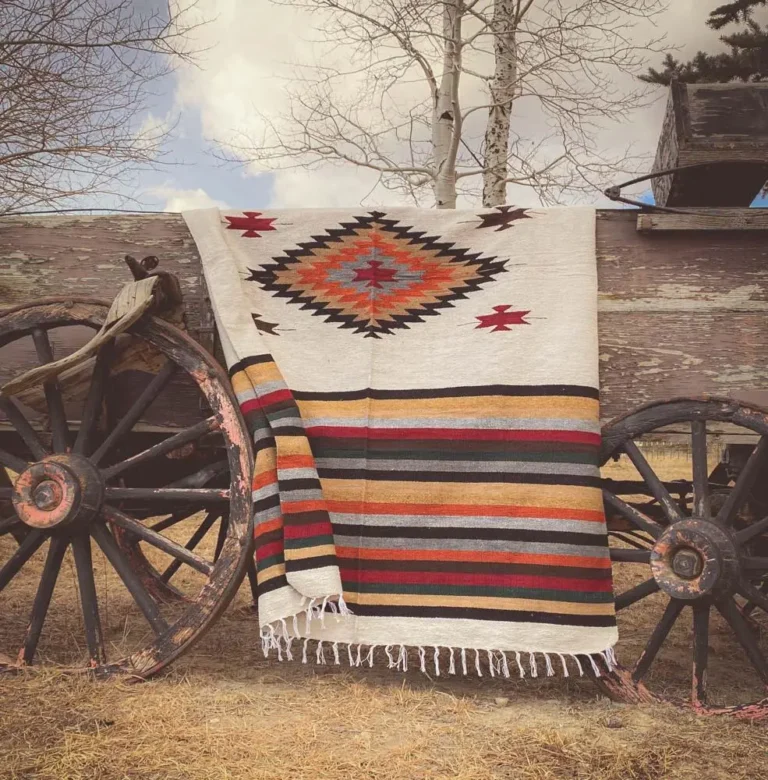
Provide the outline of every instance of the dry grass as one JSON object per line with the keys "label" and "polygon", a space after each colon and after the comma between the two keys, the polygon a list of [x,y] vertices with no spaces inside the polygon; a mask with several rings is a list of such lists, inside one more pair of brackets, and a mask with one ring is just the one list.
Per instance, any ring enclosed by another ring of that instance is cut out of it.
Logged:
{"label": "dry grass", "polygon": [[[588,681],[560,678],[519,681],[429,678],[421,674],[269,662],[261,656],[255,619],[243,607],[244,597],[218,623],[208,636],[165,675],[139,686],[117,680],[97,682],[51,670],[0,678],[0,778],[112,778],[294,780],[382,779],[545,780],[552,778],[592,778],[596,780],[747,779],[762,777],[768,753],[767,728],[715,718],[699,719],[669,707],[634,707],[609,703]],[[47,650],[73,642],[77,632],[77,611],[52,612]],[[133,636],[130,603],[110,601],[109,635],[118,646]],[[689,654],[684,633],[666,660],[665,676],[684,668]],[[651,617],[642,611],[633,614],[624,634],[629,643],[640,641]],[[731,656],[726,668],[730,684],[738,686],[747,664]],[[2,603],[10,625],[18,622],[13,604]],[[56,593],[65,608],[70,595]],[[682,464],[669,464],[668,478]]]}

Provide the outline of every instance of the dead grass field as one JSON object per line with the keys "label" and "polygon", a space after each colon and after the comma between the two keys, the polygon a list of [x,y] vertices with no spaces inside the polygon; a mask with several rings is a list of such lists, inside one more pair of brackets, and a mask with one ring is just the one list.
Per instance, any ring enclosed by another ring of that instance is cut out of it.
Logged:
{"label": "dead grass field", "polygon": [[[763,778],[768,764],[768,727],[715,718],[701,719],[667,706],[629,706],[610,703],[588,680],[555,678],[516,680],[429,678],[416,671],[362,670],[264,660],[255,623],[244,592],[203,641],[162,676],[141,685],[119,680],[98,682],[48,669],[0,678],[0,778],[105,778],[304,780],[409,780],[447,778],[462,780],[581,778],[620,780]],[[63,576],[41,645],[42,656],[78,652],[79,615],[68,578]],[[104,628],[111,644],[122,647],[141,640],[142,622],[133,616],[130,603],[112,595]],[[11,633],[27,620],[20,606],[35,582],[31,575],[14,583],[15,591],[4,595],[0,625],[0,651]],[[745,659],[722,648],[718,655],[727,686],[751,685]],[[684,626],[656,682],[669,686],[688,661]],[[653,610],[632,614],[625,633],[627,643],[640,642]],[[687,465],[669,460],[664,478],[670,478]],[[727,641],[713,630],[713,645]]]}

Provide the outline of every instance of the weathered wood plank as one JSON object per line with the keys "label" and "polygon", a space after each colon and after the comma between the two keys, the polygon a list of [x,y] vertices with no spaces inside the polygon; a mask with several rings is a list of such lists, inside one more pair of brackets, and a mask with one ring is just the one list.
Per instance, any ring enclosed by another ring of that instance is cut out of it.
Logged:
{"label": "weathered wood plank", "polygon": [[673,82],[670,89],[667,107],[653,170],[658,171],[680,166],[727,162],[708,168],[679,172],[654,179],[652,185],[656,203],[669,206],[701,206],[746,207],[753,201],[768,177],[768,83],[688,84]]}
{"label": "weathered wood plank", "polygon": [[699,208],[694,210],[697,213],[683,214],[655,212],[642,213],[637,216],[637,230],[642,232],[693,231],[730,231],[757,230],[768,231],[768,208],[726,209],[709,209]]}
{"label": "weathered wood plank", "polygon": [[[597,225],[600,356],[603,418],[610,418],[653,399],[705,392],[718,393],[768,385],[768,243],[760,232],[637,232],[637,213],[630,210],[599,211]],[[196,338],[203,310],[200,260],[181,216],[55,217],[41,225],[41,220],[0,220],[0,306],[26,299],[79,292],[110,300],[129,276],[121,261],[124,253],[158,255],[162,269],[178,273],[184,291],[191,334]],[[156,426],[170,423],[182,428],[201,418],[197,398],[179,387],[146,421]],[[10,370],[0,362],[0,378]]]}

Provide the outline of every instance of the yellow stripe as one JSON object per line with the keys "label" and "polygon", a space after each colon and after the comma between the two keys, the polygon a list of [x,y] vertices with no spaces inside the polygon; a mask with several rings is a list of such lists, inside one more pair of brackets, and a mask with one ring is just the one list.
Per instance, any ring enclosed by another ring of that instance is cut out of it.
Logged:
{"label": "yellow stripe", "polygon": [[314,418],[340,417],[359,418],[369,416],[379,418],[409,418],[440,417],[465,419],[502,417],[519,418],[552,418],[598,420],[599,402],[593,399],[575,397],[539,396],[509,397],[503,396],[477,396],[456,398],[376,400],[365,399],[344,401],[296,400],[305,421]]}
{"label": "yellow stripe", "polygon": [[322,478],[321,482],[325,499],[331,501],[356,501],[365,489],[366,501],[377,503],[404,503],[504,505],[528,507],[543,507],[602,511],[602,491],[598,488],[575,486],[511,484],[497,483],[430,483],[427,491],[424,483],[376,480],[342,480]]}
{"label": "yellow stripe", "polygon": [[422,596],[410,594],[375,594],[344,591],[344,601],[353,604],[404,606],[460,607],[509,610],[531,611],[549,613],[562,613],[574,615],[614,615],[614,603],[596,604],[585,604],[568,602],[492,597],[464,596]]}
{"label": "yellow stripe", "polygon": [[304,548],[299,548],[295,549],[285,548],[284,555],[287,560],[300,560],[327,555],[335,555],[336,551],[335,545],[329,544]]}
{"label": "yellow stripe", "polygon": [[262,570],[257,568],[257,580],[260,585],[276,577],[283,576],[286,572],[284,563],[279,563]]}

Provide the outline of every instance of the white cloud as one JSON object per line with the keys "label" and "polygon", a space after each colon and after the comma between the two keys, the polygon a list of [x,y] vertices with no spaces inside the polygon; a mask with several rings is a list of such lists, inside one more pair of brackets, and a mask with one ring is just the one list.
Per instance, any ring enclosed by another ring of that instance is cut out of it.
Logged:
{"label": "white cloud", "polygon": [[[324,50],[313,38],[318,16],[290,5],[276,5],[266,0],[199,0],[196,12],[211,21],[199,30],[197,43],[206,49],[199,68],[184,67],[179,72],[177,102],[180,109],[199,109],[204,134],[220,143],[225,150],[243,132],[258,138],[263,127],[262,115],[275,119],[288,108],[284,78],[292,72],[291,63],[310,59],[320,51],[330,57],[343,57],[345,52]],[[337,165],[310,170],[282,170],[275,173],[271,207],[300,206],[305,207],[355,205],[363,200],[370,205],[388,205],[404,202],[403,196],[376,185],[376,173]],[[717,47],[718,33],[705,25],[706,15],[718,3],[699,0],[670,0],[668,11],[653,23],[640,21],[634,33],[635,40],[666,34],[671,48],[682,43],[677,55],[682,58],[689,57],[701,48],[711,51]],[[634,142],[636,152],[651,156],[655,149],[664,109],[664,89],[658,88],[659,101],[636,114],[632,119],[605,131],[600,142],[607,156]],[[412,101],[415,95],[423,96],[424,84],[416,82],[398,87],[404,100]],[[464,102],[477,98],[477,88],[466,82]],[[617,88],[637,86],[630,75],[616,80]],[[660,65],[661,56],[649,52],[647,65]],[[521,191],[514,194],[521,203],[529,200],[529,192]],[[525,119],[526,125],[534,135],[537,131],[535,119]],[[264,169],[252,166],[249,170],[254,173]],[[481,121],[482,111],[474,115]]]}
{"label": "white cloud", "polygon": [[166,199],[162,210],[172,212],[181,212],[186,210],[216,207],[225,209],[230,208],[229,204],[211,197],[202,188],[192,189],[179,189],[168,186],[154,187],[147,193],[153,196]]}

